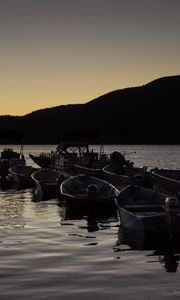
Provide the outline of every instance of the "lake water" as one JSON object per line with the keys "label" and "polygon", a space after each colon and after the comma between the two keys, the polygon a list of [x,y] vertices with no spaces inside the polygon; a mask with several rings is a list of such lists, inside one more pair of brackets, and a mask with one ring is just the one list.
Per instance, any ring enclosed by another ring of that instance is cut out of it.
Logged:
{"label": "lake water", "polygon": [[[9,299],[43,300],[48,299],[76,300],[83,299],[120,299],[124,300],[128,299],[180,299],[178,255],[176,257],[176,272],[167,272],[165,265],[166,256],[161,253],[154,255],[154,249],[142,251],[138,249],[131,249],[129,245],[121,241],[121,233],[116,211],[99,212],[95,223],[90,223],[88,216],[82,212],[67,211],[62,207],[57,199],[51,199],[34,203],[32,189],[17,190],[9,189],[4,191],[0,189],[0,295],[0,299],[4,300]],[[106,154],[118,150],[128,152],[128,158],[134,161],[136,166],[142,166],[180,169],[180,146],[167,146],[151,145],[147,146],[137,145],[118,145],[110,146],[106,145],[105,150]],[[24,145],[24,152],[28,165],[35,165],[28,156],[29,152],[36,153],[54,150],[56,146]],[[8,146],[15,149],[20,149],[16,146]],[[0,150],[5,146],[1,145]]]}

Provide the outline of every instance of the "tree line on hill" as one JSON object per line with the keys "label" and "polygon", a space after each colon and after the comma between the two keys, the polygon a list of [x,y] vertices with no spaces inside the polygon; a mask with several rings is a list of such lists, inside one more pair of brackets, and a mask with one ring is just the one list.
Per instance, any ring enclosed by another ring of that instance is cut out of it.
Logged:
{"label": "tree line on hill", "polygon": [[122,89],[110,92],[84,104],[76,104],[62,105],[55,107],[38,110],[23,116],[0,116],[0,144],[7,143],[7,141],[10,137],[12,132],[16,132],[13,138],[17,143],[21,139],[24,144],[58,144],[63,138],[67,132],[75,133],[84,132],[85,136],[90,143],[101,143],[102,137],[104,144],[180,144],[180,138],[178,133],[179,125],[179,110],[180,88],[180,75],[176,75],[157,79],[147,84],[142,86]]}

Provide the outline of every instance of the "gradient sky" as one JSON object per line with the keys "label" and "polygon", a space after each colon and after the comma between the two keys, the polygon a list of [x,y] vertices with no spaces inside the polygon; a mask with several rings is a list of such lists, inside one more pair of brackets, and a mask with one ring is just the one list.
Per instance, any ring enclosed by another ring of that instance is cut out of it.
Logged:
{"label": "gradient sky", "polygon": [[113,90],[142,85],[160,77],[180,74],[180,0],[39,0],[0,0],[0,115],[8,114],[13,115],[22,115],[38,109],[73,103],[84,103]]}

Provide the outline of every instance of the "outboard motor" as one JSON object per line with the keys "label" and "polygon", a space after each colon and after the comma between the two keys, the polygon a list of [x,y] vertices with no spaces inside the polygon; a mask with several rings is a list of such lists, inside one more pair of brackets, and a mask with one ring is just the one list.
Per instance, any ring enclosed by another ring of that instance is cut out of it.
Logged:
{"label": "outboard motor", "polygon": [[167,212],[171,214],[176,214],[179,210],[180,207],[178,199],[175,197],[167,197],[165,201],[165,208],[166,212]]}

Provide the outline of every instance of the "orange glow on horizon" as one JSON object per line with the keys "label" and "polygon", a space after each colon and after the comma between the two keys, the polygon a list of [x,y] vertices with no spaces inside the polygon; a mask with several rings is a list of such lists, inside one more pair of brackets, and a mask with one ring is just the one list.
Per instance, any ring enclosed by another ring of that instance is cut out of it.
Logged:
{"label": "orange glow on horizon", "polygon": [[169,1],[160,0],[154,5],[150,1],[145,4],[143,0],[133,1],[130,6],[129,1],[106,0],[90,1],[79,0],[73,1],[59,0],[46,0],[42,8],[41,1],[34,0],[28,1],[2,1],[0,13],[0,23],[1,39],[0,56],[1,60],[0,77],[1,86],[0,93],[0,115],[24,115],[40,109],[62,105],[78,103],[85,103],[114,90],[143,85],[149,82],[162,77],[180,74],[180,62],[179,58],[180,46],[179,32],[180,24],[179,12],[180,8],[180,1],[173,4]]}

